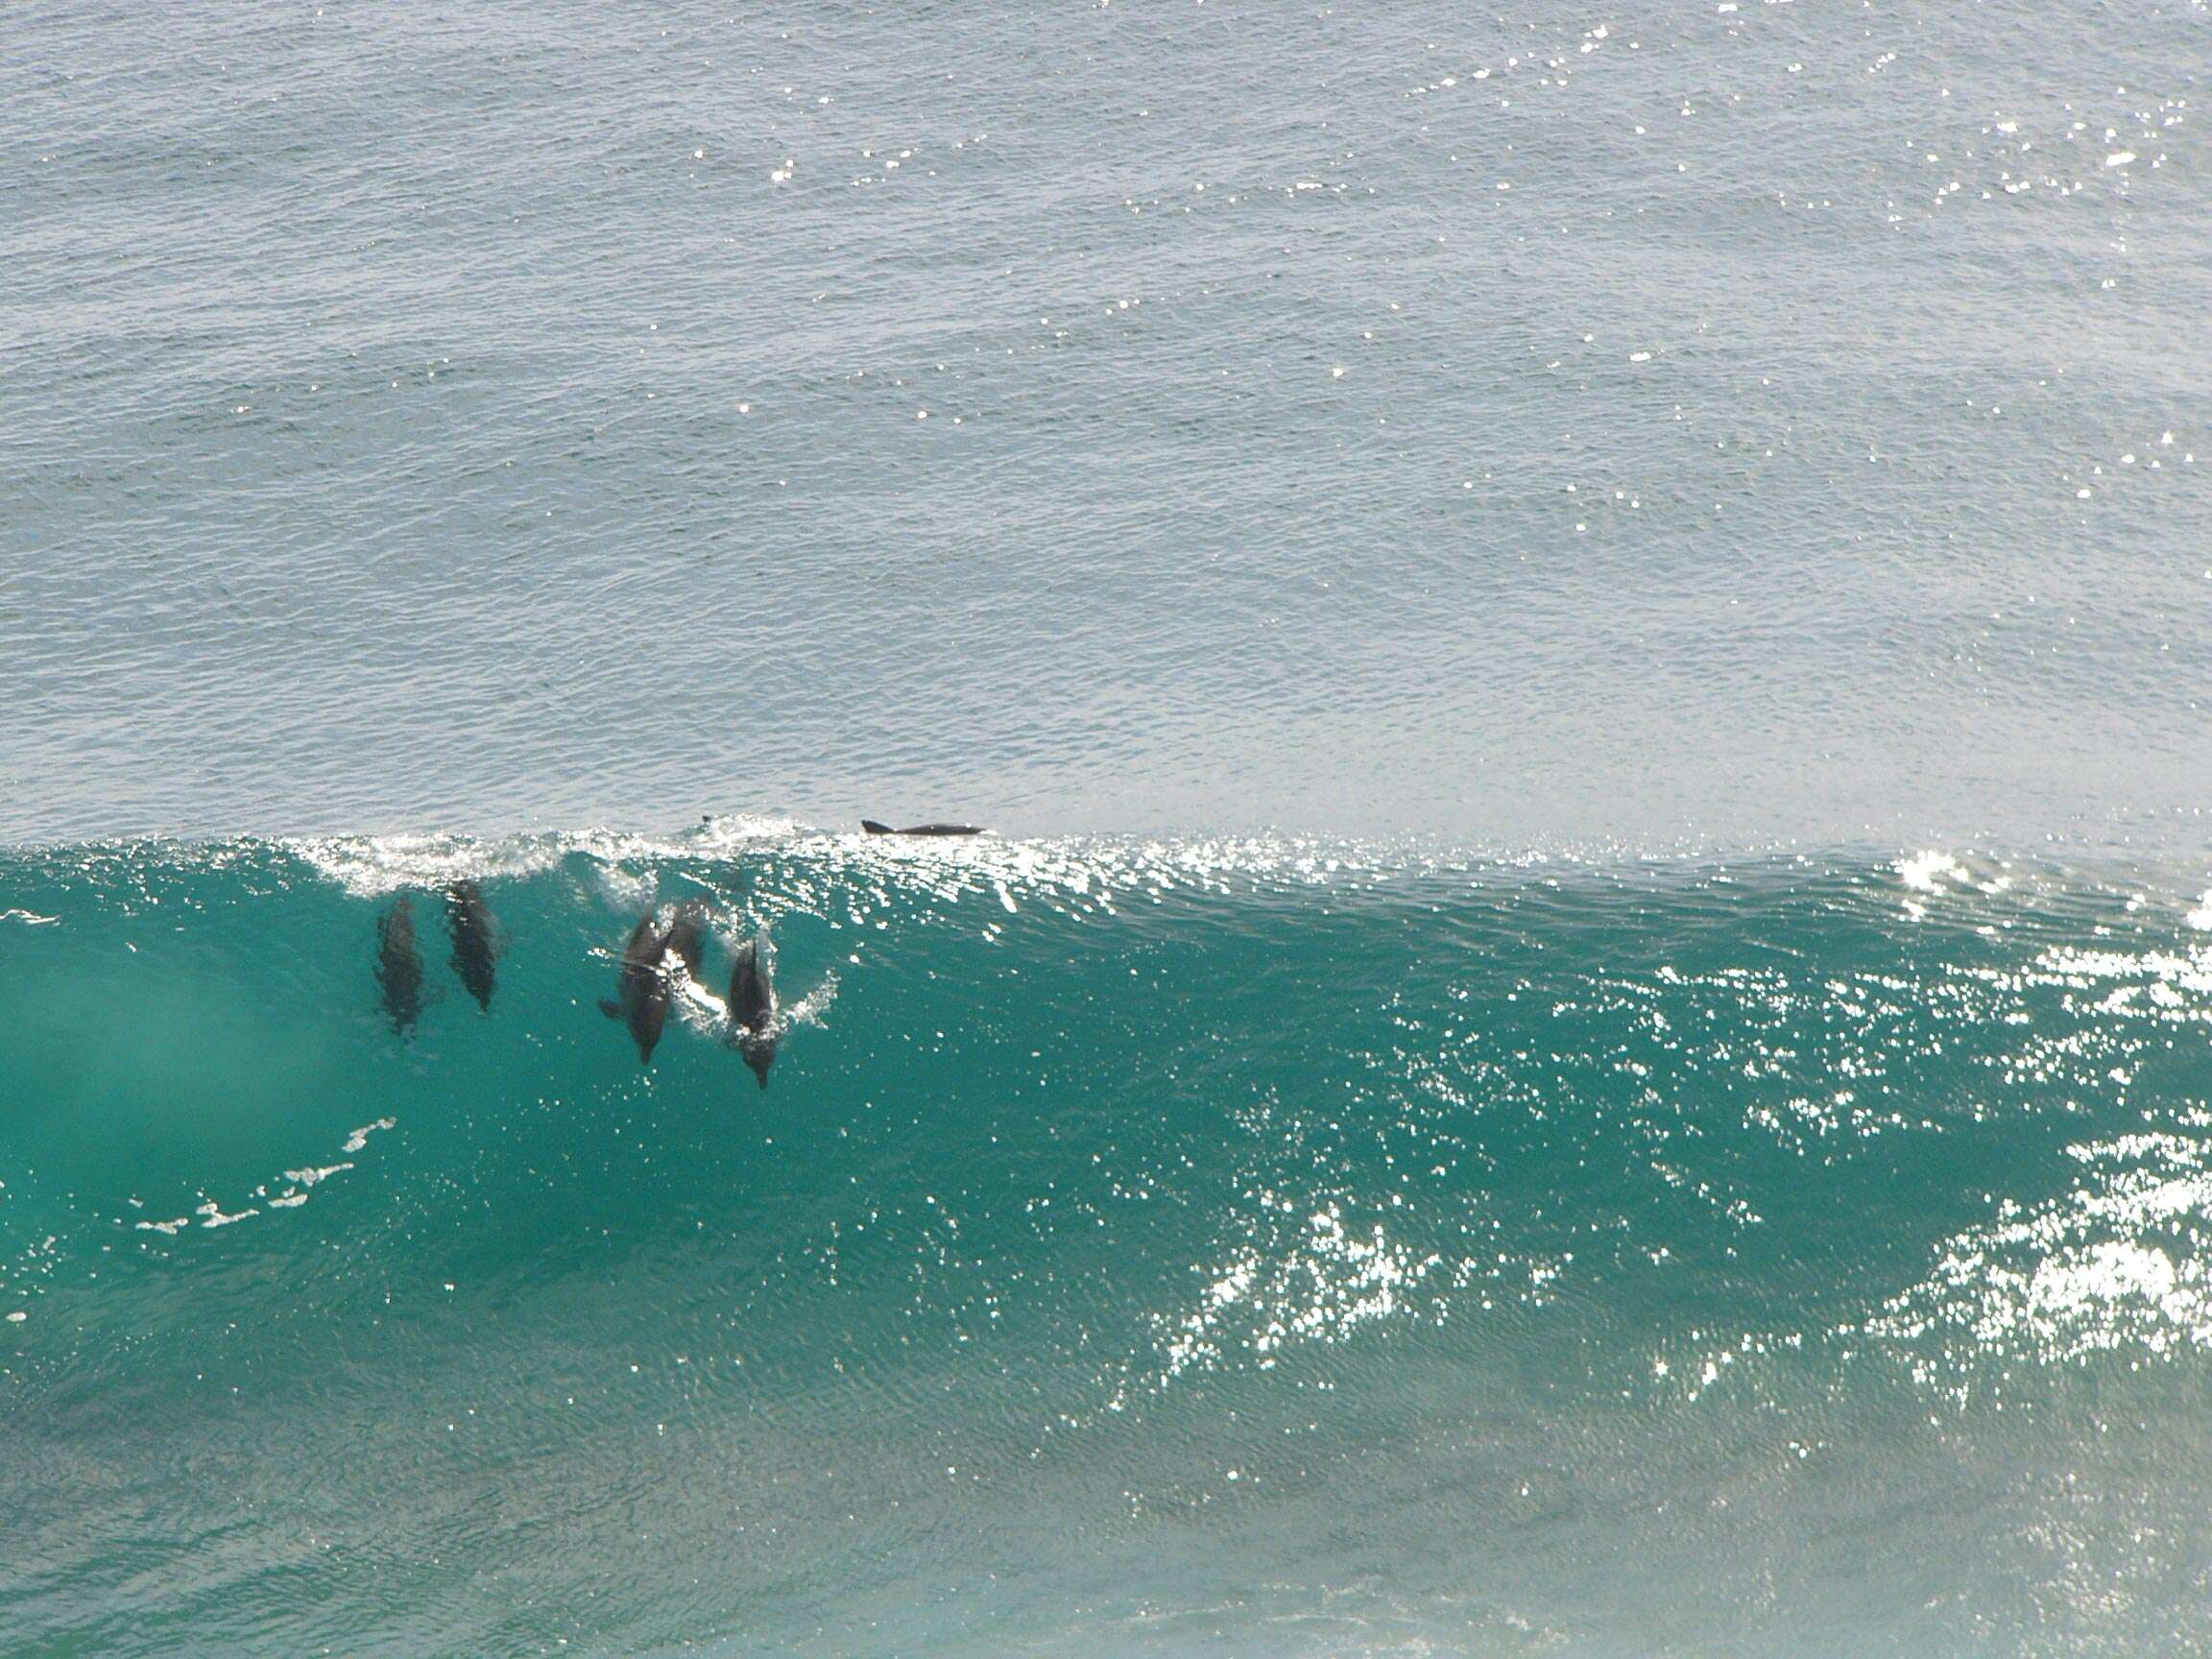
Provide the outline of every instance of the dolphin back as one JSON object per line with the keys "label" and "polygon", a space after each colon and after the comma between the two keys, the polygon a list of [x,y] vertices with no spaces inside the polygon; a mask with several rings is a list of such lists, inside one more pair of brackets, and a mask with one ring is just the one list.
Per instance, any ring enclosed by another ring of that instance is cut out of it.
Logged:
{"label": "dolphin back", "polygon": [[773,979],[774,947],[764,928],[738,949],[728,999],[729,1017],[737,1047],[763,1090],[766,1086],[781,1036],[777,1028],[777,1004]]}
{"label": "dolphin back", "polygon": [[659,925],[657,911],[649,909],[633,929],[623,952],[618,980],[618,1000],[613,1011],[623,1020],[644,1064],[648,1065],[665,1024],[669,989],[664,964],[672,929],[663,930]]}
{"label": "dolphin back", "polygon": [[473,880],[464,879],[454,882],[446,892],[447,916],[452,944],[451,965],[465,987],[487,1013],[494,990],[497,946],[494,921],[480,889]]}
{"label": "dolphin back", "polygon": [[685,901],[677,910],[666,936],[665,950],[682,962],[686,973],[695,980],[700,976],[708,915],[706,903],[697,898]]}
{"label": "dolphin back", "polygon": [[666,934],[660,928],[656,910],[648,909],[633,929],[624,947],[622,965],[625,971],[639,966],[657,966],[666,944]]}
{"label": "dolphin back", "polygon": [[733,1024],[759,1037],[767,1035],[775,1021],[776,1003],[773,975],[775,948],[764,930],[745,942],[736,954],[728,1001],[729,1017]]}
{"label": "dolphin back", "polygon": [[406,1032],[420,1017],[422,972],[416,939],[411,902],[403,895],[379,918],[376,974],[386,1011],[397,1031]]}

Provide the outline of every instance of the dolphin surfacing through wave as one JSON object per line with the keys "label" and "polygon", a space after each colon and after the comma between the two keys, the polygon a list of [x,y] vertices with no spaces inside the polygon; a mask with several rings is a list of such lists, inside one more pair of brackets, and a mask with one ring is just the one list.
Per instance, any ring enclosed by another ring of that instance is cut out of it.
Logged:
{"label": "dolphin surfacing through wave", "polygon": [[617,998],[603,998],[598,1006],[609,1018],[622,1021],[638,1050],[641,1063],[648,1066],[667,1018],[669,985],[664,964],[672,930],[660,929],[656,910],[649,909],[633,930],[625,946],[620,962]]}
{"label": "dolphin surfacing through wave", "polygon": [[774,949],[764,929],[744,943],[737,951],[726,1007],[735,1046],[756,1074],[760,1087],[765,1090],[780,1038],[777,1028],[778,1008],[773,979]]}
{"label": "dolphin surfacing through wave", "polygon": [[860,825],[866,833],[874,835],[940,836],[966,836],[986,833],[982,827],[947,823],[929,823],[902,828],[894,828],[877,821],[862,819]]}

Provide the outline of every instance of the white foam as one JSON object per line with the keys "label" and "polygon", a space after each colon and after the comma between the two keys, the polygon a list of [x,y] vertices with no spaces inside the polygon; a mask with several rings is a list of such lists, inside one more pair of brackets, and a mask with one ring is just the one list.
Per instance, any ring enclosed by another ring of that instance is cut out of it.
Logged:
{"label": "white foam", "polygon": [[276,844],[358,897],[374,897],[404,890],[441,887],[462,878],[483,880],[530,876],[554,868],[565,858],[580,854],[611,867],[676,859],[713,857],[803,833],[793,820],[746,815],[717,818],[685,832],[655,835],[600,829],[537,833],[493,840],[448,835],[342,836],[287,840]]}
{"label": "white foam", "polygon": [[366,1146],[368,1137],[374,1132],[393,1129],[396,1125],[396,1118],[386,1117],[352,1131],[341,1149],[345,1153],[353,1154],[361,1152]]}
{"label": "white foam", "polygon": [[683,1021],[695,1031],[709,1035],[719,1033],[729,1023],[726,1002],[710,989],[678,967],[671,974],[672,1001]]}
{"label": "white foam", "polygon": [[803,997],[781,1011],[781,1023],[786,1026],[801,1023],[819,1026],[823,1023],[822,1016],[834,1001],[839,983],[837,974],[831,971],[826,973],[822,980]]}

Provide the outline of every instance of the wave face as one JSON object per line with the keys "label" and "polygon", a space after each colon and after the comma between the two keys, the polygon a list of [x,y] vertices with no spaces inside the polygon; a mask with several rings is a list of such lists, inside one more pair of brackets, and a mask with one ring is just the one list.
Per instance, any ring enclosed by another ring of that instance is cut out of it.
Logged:
{"label": "wave face", "polygon": [[[18,1652],[1725,1652],[1822,1632],[1805,1650],[2130,1650],[2212,1640],[2205,1574],[2212,1221],[2212,949],[2188,902],[2146,878],[1955,857],[1622,867],[1491,864],[1289,843],[881,843],[748,825],[663,842],[619,837],[73,848],[0,860],[0,1624]],[[765,1091],[717,1035],[709,998],[681,1006],[649,1071],[595,1006],[639,907],[694,895],[716,909],[706,974],[724,974],[740,920],[772,928],[793,1022]],[[372,977],[377,914],[413,891],[430,997],[412,1039],[394,1035]],[[476,878],[503,937],[495,998],[481,1013],[446,966],[439,888]]]}

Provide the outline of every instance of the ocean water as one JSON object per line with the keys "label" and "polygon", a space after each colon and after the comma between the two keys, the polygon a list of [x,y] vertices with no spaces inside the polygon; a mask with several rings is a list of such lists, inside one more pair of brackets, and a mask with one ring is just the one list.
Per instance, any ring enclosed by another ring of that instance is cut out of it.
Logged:
{"label": "ocean water", "polygon": [[[26,3],[0,29],[0,1652],[15,1655],[2131,1655],[2212,1651],[2212,194],[2200,134],[2212,17],[2200,0],[2072,8],[1748,1],[1479,12],[1431,4],[412,6]],[[600,1011],[638,915],[700,899],[713,935],[648,1068]],[[732,1048],[717,992],[755,928],[774,938],[787,1028],[765,1088]],[[497,990],[480,1010],[447,963],[443,893],[469,879],[498,921]],[[406,897],[427,1000],[396,1031],[375,979],[379,920]],[[974,841],[865,838],[860,816],[988,824]]]}
{"label": "ocean water", "polygon": [[[1280,841],[891,843],[754,824],[686,836],[128,845],[0,862],[0,1070],[10,1081],[0,1220],[0,1622],[9,1653],[2149,1653],[2212,1644],[2210,1153],[2212,911],[2156,879],[1936,853],[1894,863],[1487,864]],[[689,896],[727,918],[705,967],[715,978],[740,920],[775,930],[792,1022],[765,1091],[688,1003],[647,1069],[595,1008],[637,911]],[[369,959],[380,909],[465,876],[479,881],[504,938],[489,1013],[446,972],[435,908],[417,904],[433,999],[404,1041],[379,1009]]]}
{"label": "ocean water", "polygon": [[40,2],[11,12],[0,84],[0,834],[15,839],[681,826],[704,811],[970,817],[1025,833],[1434,834],[1481,845],[2103,839],[2197,818],[2209,784],[2212,197],[2200,135],[2212,17],[2189,0],[2108,7],[1709,4],[1475,12],[1446,5],[653,6],[165,4],[155,36],[141,8]]}

